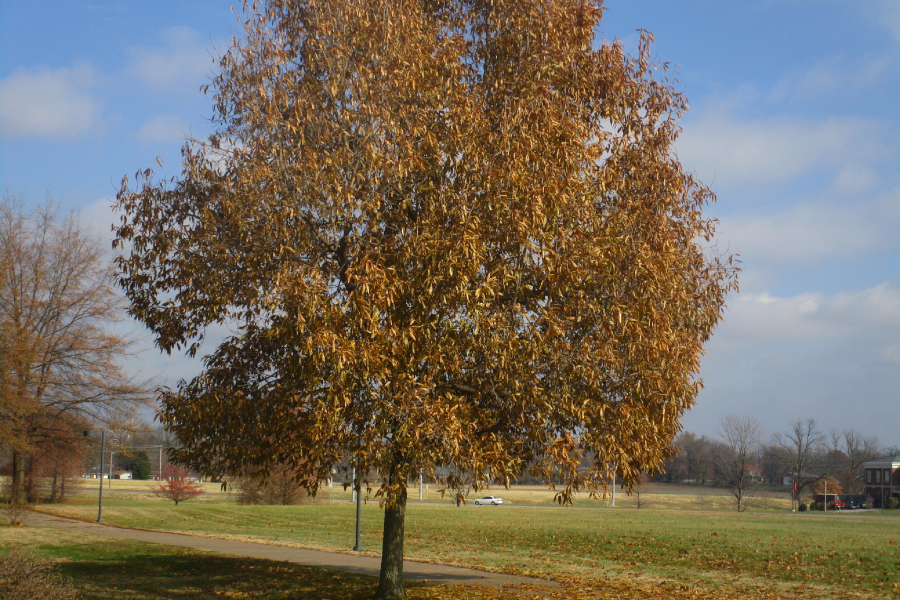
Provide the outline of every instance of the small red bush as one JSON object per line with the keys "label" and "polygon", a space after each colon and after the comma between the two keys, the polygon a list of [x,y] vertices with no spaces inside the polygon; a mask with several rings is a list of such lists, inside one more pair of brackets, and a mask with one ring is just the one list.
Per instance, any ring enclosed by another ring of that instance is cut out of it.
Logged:
{"label": "small red bush", "polygon": [[180,502],[192,499],[204,493],[202,486],[198,483],[193,481],[189,478],[189,471],[183,467],[173,466],[169,466],[163,469],[162,475],[164,480],[162,484],[152,488],[156,494],[170,499],[174,501],[176,505]]}

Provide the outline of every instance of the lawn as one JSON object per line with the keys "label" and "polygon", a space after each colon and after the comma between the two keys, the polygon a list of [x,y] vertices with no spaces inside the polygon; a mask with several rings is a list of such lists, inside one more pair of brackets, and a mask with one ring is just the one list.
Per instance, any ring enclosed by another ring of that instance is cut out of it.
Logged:
{"label": "lawn", "polygon": [[[105,600],[111,598],[127,598],[135,600],[157,600],[175,598],[190,600],[218,598],[289,599],[368,599],[378,582],[372,577],[257,559],[235,557],[166,546],[108,539],[85,534],[46,529],[0,526],[0,556],[12,545],[54,560],[56,571],[71,579],[83,600]],[[510,597],[507,592],[469,587],[448,587],[411,583],[406,586],[410,600],[461,600],[471,598],[477,600],[497,600]]]}
{"label": "lawn", "polygon": [[[646,484],[640,500],[645,507],[659,509],[696,510],[730,510],[734,508],[734,500],[725,490],[703,486],[667,484]],[[508,489],[491,489],[467,493],[467,503],[485,494],[502,496],[505,503],[526,506],[556,506],[555,491],[539,485],[515,485]],[[750,497],[747,503],[756,511],[783,511],[791,507],[789,493],[782,491],[761,491]],[[152,481],[124,480],[103,480],[104,497],[123,492],[153,498],[152,488],[158,484]],[[238,495],[232,486],[224,493],[221,484],[204,482],[202,486],[206,494],[200,500],[217,502],[227,498],[237,500]],[[323,484],[318,493],[317,500],[350,501],[350,491],[336,481],[331,488]],[[588,494],[577,494],[573,506],[587,508],[612,508],[612,496],[590,498]],[[441,485],[430,484],[422,487],[422,500],[427,503],[451,503],[450,495],[441,495]],[[637,504],[637,495],[629,496],[621,489],[616,496],[616,508],[634,508]],[[87,480],[82,483],[82,495],[96,495],[98,480]],[[419,498],[419,487],[415,485],[409,489],[410,502],[417,502]]]}
{"label": "lawn", "polygon": [[[661,500],[650,499],[649,508],[594,509],[574,507],[526,506],[478,507],[412,503],[408,508],[406,551],[407,558],[549,578],[598,591],[612,582],[654,586],[664,583],[712,597],[749,597],[870,598],[900,597],[900,520],[896,516],[793,513],[766,508],[741,514],[725,511],[660,509]],[[104,521],[133,528],[164,530],[347,552],[353,545],[353,505],[349,502],[313,502],[297,506],[242,507],[226,497],[211,497],[178,505],[141,494],[104,494]],[[381,510],[372,502],[362,511],[363,547],[374,555],[380,548]],[[92,520],[96,517],[95,500],[87,496],[75,504],[45,507],[41,510]]]}

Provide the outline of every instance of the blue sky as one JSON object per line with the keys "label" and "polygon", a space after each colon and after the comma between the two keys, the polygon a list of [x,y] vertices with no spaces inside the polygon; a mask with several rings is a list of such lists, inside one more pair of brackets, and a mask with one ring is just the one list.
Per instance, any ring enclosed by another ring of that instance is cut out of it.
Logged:
{"label": "blue sky", "polygon": [[[720,220],[718,245],[742,256],[741,292],[731,297],[725,319],[708,345],[702,373],[707,386],[684,421],[686,429],[715,436],[718,420],[726,414],[750,414],[775,433],[797,418],[816,418],[823,430],[851,428],[900,446],[900,87],[900,2],[893,0],[832,1],[610,0],[600,35],[619,39],[633,52],[641,27],[655,34],[654,57],[673,66],[680,86],[692,103],[677,150],[683,164],[718,192],[718,202],[708,212]],[[85,221],[105,236],[112,218],[108,207],[122,177],[148,167],[160,156],[169,174],[177,173],[184,134],[201,137],[210,132],[211,98],[198,92],[214,71],[214,59],[239,26],[228,2],[205,1],[136,3],[131,0],[32,0],[27,2],[0,0],[0,186],[36,205],[50,193],[66,208],[80,208]],[[183,358],[163,359],[148,349],[131,366],[166,382],[191,375],[197,365]]]}

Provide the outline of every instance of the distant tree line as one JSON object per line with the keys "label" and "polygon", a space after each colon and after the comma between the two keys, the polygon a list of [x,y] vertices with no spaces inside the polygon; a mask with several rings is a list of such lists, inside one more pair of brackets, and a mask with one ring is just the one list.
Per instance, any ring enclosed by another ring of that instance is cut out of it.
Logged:
{"label": "distant tree line", "polygon": [[797,480],[797,499],[815,493],[818,485],[827,479],[836,483],[845,494],[862,494],[865,490],[862,466],[865,462],[900,453],[900,449],[882,446],[876,437],[865,435],[852,429],[822,431],[814,419],[800,419],[789,424],[785,430],[767,437],[759,423],[751,418],[730,415],[722,419],[716,436],[697,435],[687,431],[679,433],[673,441],[674,455],[666,461],[663,471],[653,477],[653,481],[715,486],[728,489],[735,498],[738,510],[744,510],[746,496],[761,487],[781,485],[785,482]]}

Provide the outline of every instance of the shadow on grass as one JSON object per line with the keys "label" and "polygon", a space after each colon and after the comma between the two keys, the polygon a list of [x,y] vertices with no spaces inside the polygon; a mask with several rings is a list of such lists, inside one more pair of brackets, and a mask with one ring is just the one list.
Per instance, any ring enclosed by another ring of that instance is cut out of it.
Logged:
{"label": "shadow on grass", "polygon": [[[377,586],[377,579],[373,577],[259,559],[226,556],[167,547],[122,548],[120,544],[97,544],[54,549],[51,554],[64,559],[58,566],[58,571],[71,579],[85,600],[123,598],[138,600],[227,598],[339,600],[371,599]],[[469,587],[439,587],[421,583],[407,583],[408,597],[417,600],[477,598],[488,600],[510,597],[492,590],[476,589]]]}

